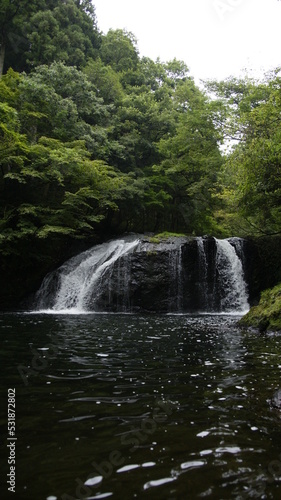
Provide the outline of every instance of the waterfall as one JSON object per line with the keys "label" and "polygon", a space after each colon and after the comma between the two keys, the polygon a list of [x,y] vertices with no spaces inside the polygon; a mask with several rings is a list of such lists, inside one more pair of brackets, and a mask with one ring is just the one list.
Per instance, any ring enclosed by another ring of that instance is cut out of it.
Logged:
{"label": "waterfall", "polygon": [[221,297],[221,311],[226,312],[244,312],[249,309],[247,289],[247,286],[245,282],[242,262],[237,253],[235,248],[228,239],[220,240],[216,239],[217,253],[216,257],[217,281]]}
{"label": "waterfall", "polygon": [[242,261],[243,255],[243,240],[236,238],[222,240],[214,238],[215,248],[206,249],[204,245],[204,240],[201,236],[197,238],[198,256],[198,263],[199,267],[198,272],[197,292],[199,296],[200,310],[206,312],[243,313],[249,309],[247,287],[244,277],[243,265]]}
{"label": "waterfall", "polygon": [[198,281],[197,283],[199,296],[204,306],[204,310],[208,311],[210,307],[209,301],[208,290],[208,264],[204,245],[204,241],[202,237],[197,237],[198,257]]}
{"label": "waterfall", "polygon": [[169,273],[171,277],[170,282],[169,312],[182,312],[183,291],[182,260],[182,250],[180,245],[172,249],[169,253]]}
{"label": "waterfall", "polygon": [[60,268],[46,276],[36,296],[36,310],[72,313],[78,313],[90,311],[130,312],[147,311],[153,312],[222,313],[242,313],[249,309],[247,287],[244,279],[243,260],[243,240],[235,238],[221,240],[209,237],[187,238],[175,238],[160,243],[153,243],[147,238],[127,237],[99,245],[65,262]]}
{"label": "waterfall", "polygon": [[107,277],[107,283],[110,282],[111,272],[116,261],[133,251],[139,243],[138,239],[131,240],[121,239],[99,245],[71,259],[64,264],[56,271],[48,275],[44,280],[37,294],[37,309],[50,309],[54,311],[76,312],[78,313],[89,310],[95,310],[95,303],[104,289],[104,281]]}

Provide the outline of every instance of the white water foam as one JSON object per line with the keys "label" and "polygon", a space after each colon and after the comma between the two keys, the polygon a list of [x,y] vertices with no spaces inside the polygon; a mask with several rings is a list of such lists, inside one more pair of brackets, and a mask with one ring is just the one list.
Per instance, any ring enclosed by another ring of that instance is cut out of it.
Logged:
{"label": "white water foam", "polygon": [[[118,311],[125,313],[130,312],[130,297],[129,293],[130,277],[130,255],[139,244],[140,239],[127,238],[112,241],[96,246],[64,263],[58,270],[52,273],[45,278],[40,289],[37,294],[37,308],[36,313],[53,314],[67,314],[71,315],[100,313],[97,307],[100,298],[106,293],[110,304],[112,295],[116,291],[119,298]],[[201,307],[197,313],[201,314],[228,315],[238,316],[246,313],[249,309],[247,290],[247,286],[245,282],[242,262],[239,256],[242,250],[242,242],[238,249],[239,255],[236,252],[236,241],[235,246],[228,240],[215,239],[215,253],[206,253],[202,237],[197,239],[199,258],[198,282],[200,287]],[[181,249],[169,253],[169,275],[172,283],[171,288],[173,303],[170,307],[170,313],[178,314],[182,313],[189,315],[188,311],[182,311],[182,304],[184,297],[182,260]],[[111,276],[116,262],[117,280],[111,282]],[[211,265],[211,281],[208,275]]]}
{"label": "white water foam", "polygon": [[216,262],[216,266],[221,289],[224,290],[224,295],[221,300],[221,312],[228,313],[246,313],[249,309],[247,286],[244,279],[244,275],[242,263],[235,250],[234,246],[226,239],[220,240],[216,238],[217,251]]}
{"label": "white water foam", "polygon": [[55,293],[54,304],[50,309],[50,307],[44,308],[44,297],[48,294],[46,293],[53,275],[51,275],[45,279],[38,293],[38,308],[37,312],[48,314],[52,313],[69,314],[75,314],[88,313],[88,299],[94,289],[98,295],[102,280],[103,275],[107,269],[111,266],[121,257],[129,253],[135,249],[139,243],[139,239],[131,240],[120,239],[99,245],[71,259],[61,266],[58,271],[59,275],[57,289]]}

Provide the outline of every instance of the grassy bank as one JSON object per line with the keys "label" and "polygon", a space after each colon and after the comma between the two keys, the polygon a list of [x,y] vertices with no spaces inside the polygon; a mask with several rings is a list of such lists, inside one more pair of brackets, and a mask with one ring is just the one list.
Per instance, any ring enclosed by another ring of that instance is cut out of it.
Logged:
{"label": "grassy bank", "polygon": [[242,326],[258,328],[261,332],[268,330],[281,331],[281,284],[279,284],[271,289],[266,290],[262,292],[260,301],[258,305],[251,308],[249,312],[240,320],[239,324]]}

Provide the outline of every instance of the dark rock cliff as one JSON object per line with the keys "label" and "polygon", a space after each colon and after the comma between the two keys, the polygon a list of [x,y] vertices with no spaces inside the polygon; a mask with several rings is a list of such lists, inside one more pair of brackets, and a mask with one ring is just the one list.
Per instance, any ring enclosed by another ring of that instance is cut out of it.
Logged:
{"label": "dark rock cliff", "polygon": [[[139,311],[158,312],[174,312],[221,311],[225,306],[228,311],[232,306],[229,294],[227,279],[219,270],[217,260],[217,242],[213,237],[197,238],[182,238],[171,238],[155,243],[143,238],[138,246],[133,252],[118,259],[111,268],[107,269],[102,276],[102,282],[96,286],[91,297],[87,302],[87,306],[90,310],[111,311],[128,311],[135,312]],[[229,240],[234,248],[238,247],[236,253],[244,256],[242,247],[238,243],[238,239]],[[246,260],[243,265],[247,265]]]}
{"label": "dark rock cliff", "polygon": [[[157,312],[168,312],[185,311],[194,312],[202,310],[209,311],[219,311],[223,293],[222,287],[218,286],[220,277],[216,268],[216,241],[214,237],[194,238],[180,238],[168,238],[168,239],[159,243],[150,242],[149,239],[143,239],[139,248],[132,254],[122,257],[121,262],[116,262],[110,272],[110,277],[105,275],[104,279],[108,279],[108,287],[103,290],[96,302],[96,307],[101,310],[130,310],[134,311],[143,310]],[[273,286],[281,280],[281,255],[280,248],[281,238],[276,238],[245,239],[241,240],[237,238],[229,239],[242,262],[250,306],[258,303],[261,291]],[[122,280],[128,284],[120,293],[120,284]],[[200,255],[200,244],[204,253]],[[127,276],[121,276],[126,272]]]}
{"label": "dark rock cliff", "polygon": [[[101,279],[105,285],[100,287],[98,293],[94,289],[88,300],[89,309],[109,311],[129,311],[169,312],[184,311],[195,312],[203,309],[207,311],[220,310],[223,299],[223,288],[225,284],[216,267],[216,240],[211,237],[196,238],[190,237],[172,237],[156,242],[147,237],[141,237],[141,243],[133,252],[123,256],[115,262],[113,266],[105,271]],[[266,237],[257,239],[249,238],[242,240],[235,238],[229,239],[243,265],[244,274],[248,289],[250,306],[258,303],[261,291],[274,286],[281,281],[281,237]],[[31,309],[34,305],[32,295],[31,300],[22,302],[22,298],[35,291],[43,277],[43,273],[47,266],[42,266],[41,273],[37,263],[33,268],[31,261],[26,273],[24,268],[21,275],[20,269],[12,276],[8,271],[2,275],[2,295],[6,300],[0,309],[27,307]],[[56,275],[52,283],[53,289],[49,291],[49,306],[53,307],[53,296],[58,275]],[[37,270],[32,277],[32,268]]]}

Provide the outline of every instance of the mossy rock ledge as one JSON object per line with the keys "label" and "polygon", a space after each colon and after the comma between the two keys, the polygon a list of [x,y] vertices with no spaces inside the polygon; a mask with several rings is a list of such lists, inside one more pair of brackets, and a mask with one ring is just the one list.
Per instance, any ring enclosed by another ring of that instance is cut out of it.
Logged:
{"label": "mossy rock ledge", "polygon": [[258,329],[261,332],[265,332],[269,330],[274,331],[281,331],[281,283],[271,289],[268,289],[262,292],[259,304],[252,307],[248,313],[239,321],[239,325],[243,327],[250,327]]}

